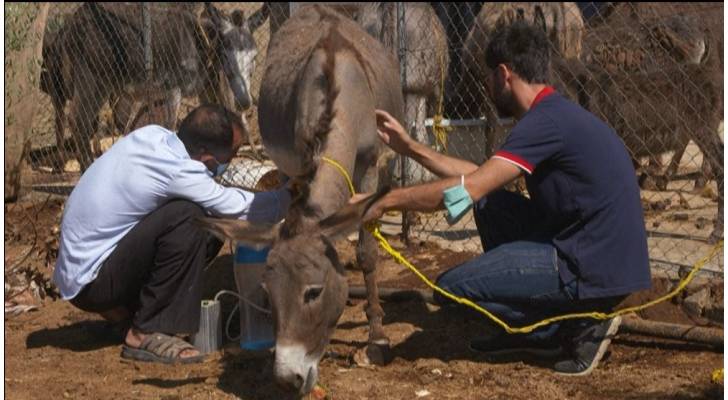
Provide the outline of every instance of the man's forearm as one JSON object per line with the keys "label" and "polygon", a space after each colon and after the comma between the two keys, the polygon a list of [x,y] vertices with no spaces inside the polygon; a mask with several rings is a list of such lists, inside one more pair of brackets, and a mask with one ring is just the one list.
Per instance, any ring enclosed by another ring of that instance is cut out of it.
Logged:
{"label": "man's forearm", "polygon": [[[443,191],[461,183],[460,175],[432,182],[393,190],[380,200],[383,211],[397,210],[402,211],[414,211],[429,212],[444,209],[443,196]],[[466,189],[473,201],[477,201],[489,193],[516,179],[521,173],[520,169],[509,162],[498,159],[491,159],[482,166],[475,169],[471,174],[465,174],[464,181]]]}
{"label": "man's forearm", "polygon": [[460,177],[456,178],[448,178],[424,184],[414,186],[395,189],[390,192],[381,200],[384,211],[396,210],[405,211],[411,211],[432,212],[444,208],[443,201],[443,191],[448,188],[456,185],[460,183]]}
{"label": "man's forearm", "polygon": [[456,158],[445,155],[438,152],[429,147],[418,142],[414,142],[408,155],[414,160],[433,173],[441,178],[456,177],[456,176],[467,175],[478,169],[477,165],[469,161]]}

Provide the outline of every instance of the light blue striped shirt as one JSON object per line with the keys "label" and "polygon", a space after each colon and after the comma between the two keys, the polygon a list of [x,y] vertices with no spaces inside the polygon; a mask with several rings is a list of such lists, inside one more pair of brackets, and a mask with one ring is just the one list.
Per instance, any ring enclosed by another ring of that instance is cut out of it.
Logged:
{"label": "light blue striped shirt", "polygon": [[80,179],[65,204],[61,227],[59,251],[53,279],[64,299],[70,299],[76,296],[84,286],[95,279],[103,262],[112,252],[118,243],[141,219],[171,199],[187,199],[199,205],[213,216],[236,218],[258,222],[276,222],[282,220],[290,203],[290,196],[287,190],[256,193],[221,186],[212,179],[212,174],[202,162],[191,159],[184,146],[175,133],[156,125],[140,128],[120,140],[92,164]]}

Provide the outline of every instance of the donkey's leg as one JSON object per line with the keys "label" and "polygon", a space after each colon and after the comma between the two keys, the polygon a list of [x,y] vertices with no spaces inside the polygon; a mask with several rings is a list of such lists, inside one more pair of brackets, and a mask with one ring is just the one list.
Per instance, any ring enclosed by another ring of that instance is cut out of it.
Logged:
{"label": "donkey's leg", "polygon": [[657,180],[657,185],[658,189],[663,191],[667,189],[667,185],[674,177],[677,173],[681,159],[683,158],[684,154],[689,143],[689,138],[685,136],[681,135],[679,141],[675,147],[675,151],[666,170],[661,179]]}
{"label": "donkey's leg", "polygon": [[[376,240],[363,226],[359,233],[359,239],[356,252],[358,265],[363,272],[367,293],[367,300],[366,313],[369,323],[369,337],[366,352],[369,361],[374,364],[383,365],[389,361],[389,340],[383,330],[382,323],[384,312],[380,304],[379,296],[376,278],[377,246]],[[374,166],[365,173],[361,183],[361,192],[373,192],[377,189],[378,177],[378,168]]]}
{"label": "donkey's leg", "polygon": [[74,82],[79,82],[75,87],[70,116],[71,127],[77,143],[78,160],[82,174],[93,162],[93,157],[90,140],[95,133],[98,125],[99,113],[104,101],[109,97],[109,90],[102,82],[98,82],[90,72],[84,66],[79,66],[76,73],[81,75]]}
{"label": "donkey's leg", "polygon": [[177,119],[178,111],[181,105],[182,94],[180,88],[174,88],[169,92],[165,101],[165,122],[166,126],[165,127],[171,130],[176,130],[177,126]]}
{"label": "donkey's leg", "polygon": [[[425,145],[430,145],[428,138],[425,125],[426,111],[425,97],[419,94],[409,93],[405,95],[405,102],[406,128],[411,134],[414,140]],[[420,183],[426,180],[427,176],[427,172],[422,166],[411,160],[407,160],[406,181],[407,185]]]}
{"label": "donkey's leg", "polygon": [[[415,137],[417,141],[426,145],[433,145],[427,133],[425,123],[427,112],[426,96],[419,94],[415,96],[414,103],[415,108],[414,131]],[[431,180],[432,174],[420,165],[416,163],[412,162],[411,165],[416,166],[417,169],[415,182],[423,182]]]}
{"label": "donkey's leg", "polygon": [[126,91],[122,91],[119,95],[117,100],[112,107],[113,113],[113,125],[114,133],[121,136],[127,134],[134,114],[135,104],[133,96]]}
{"label": "donkey's leg", "polygon": [[63,172],[67,158],[64,130],[64,111],[65,101],[52,95],[53,104],[55,115],[55,128],[57,152],[52,167],[59,172]]}
{"label": "donkey's leg", "polygon": [[694,192],[702,192],[705,188],[709,180],[711,179],[713,170],[710,163],[704,158],[700,169],[701,173],[695,180],[694,187]]}
{"label": "donkey's leg", "polygon": [[648,180],[646,184],[648,189],[654,188],[660,190],[665,190],[662,187],[666,188],[667,184],[666,181],[661,181],[663,164],[661,158],[663,154],[651,154],[649,157],[648,165],[646,168],[646,173],[648,176]]}
{"label": "donkey's leg", "polygon": [[717,133],[717,123],[699,129],[693,138],[703,154],[703,163],[709,163],[716,181],[718,192],[718,208],[716,217],[714,220],[714,228],[708,239],[708,243],[715,243],[723,237],[724,193],[724,180],[723,161],[724,153],[723,144]]}

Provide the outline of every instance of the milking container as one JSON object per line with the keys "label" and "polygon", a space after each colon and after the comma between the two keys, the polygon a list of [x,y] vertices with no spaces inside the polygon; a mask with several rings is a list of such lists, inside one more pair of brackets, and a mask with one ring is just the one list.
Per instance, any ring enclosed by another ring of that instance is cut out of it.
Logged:
{"label": "milking container", "polygon": [[266,292],[262,286],[262,280],[269,248],[258,250],[242,245],[237,245],[235,254],[234,269],[238,294],[246,300],[239,300],[240,320],[240,347],[246,350],[263,350],[275,346],[275,339],[272,316],[270,312],[270,307]]}

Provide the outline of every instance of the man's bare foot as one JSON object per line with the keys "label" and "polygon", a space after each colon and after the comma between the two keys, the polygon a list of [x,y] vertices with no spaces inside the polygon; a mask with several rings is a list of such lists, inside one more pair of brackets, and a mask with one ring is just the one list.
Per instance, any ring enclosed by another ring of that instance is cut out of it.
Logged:
{"label": "man's bare foot", "polygon": [[[151,334],[145,334],[133,327],[131,327],[127,332],[125,340],[126,345],[133,348],[139,348],[146,337]],[[187,349],[180,352],[179,357],[183,359],[186,358],[199,356],[200,352],[196,349]]]}

